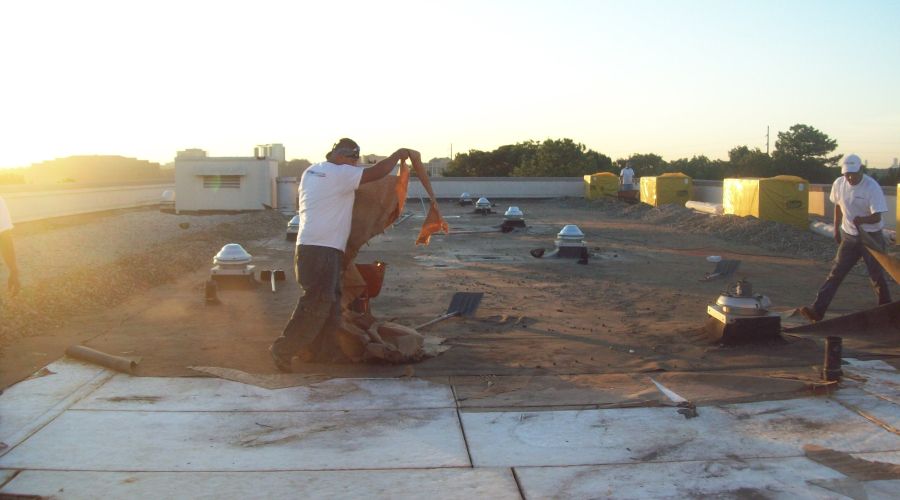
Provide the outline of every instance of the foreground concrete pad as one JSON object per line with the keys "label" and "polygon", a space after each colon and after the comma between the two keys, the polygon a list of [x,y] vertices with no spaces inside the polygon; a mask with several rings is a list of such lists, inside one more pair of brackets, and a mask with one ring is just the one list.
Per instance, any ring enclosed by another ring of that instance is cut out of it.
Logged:
{"label": "foreground concrete pad", "polygon": [[272,390],[220,379],[208,378],[137,378],[118,375],[89,397],[75,405],[73,409],[163,411],[313,411],[456,408],[449,384],[439,384],[420,379],[334,379],[308,386]]}
{"label": "foreground concrete pad", "polygon": [[638,405],[654,405],[667,400],[646,380],[646,376],[627,374],[602,374],[594,375],[508,376],[455,376],[450,378],[461,408],[489,408],[573,406],[592,407]]}
{"label": "foreground concrete pad", "polygon": [[71,405],[101,385],[114,374],[101,367],[67,358],[63,358],[36,372],[34,378],[26,379],[5,390],[0,397],[0,441],[6,444],[7,448],[0,449],[0,454],[5,453],[63,412]]}
{"label": "foreground concrete pad", "polygon": [[846,385],[850,386],[856,383],[861,384],[859,387],[863,390],[884,399],[900,405],[900,372],[892,369],[887,369],[864,367],[851,366],[843,369],[845,373],[845,379]]}
{"label": "foreground concrete pad", "polygon": [[762,402],[699,408],[699,418],[686,419],[671,408],[653,408],[502,413],[492,412],[461,414],[474,466],[585,465],[664,461],[803,456],[803,444],[813,444],[848,452],[900,451],[900,437],[881,428],[834,401],[824,398],[807,398],[794,400]]}
{"label": "foreground concrete pad", "polygon": [[383,499],[404,498],[426,498],[430,500],[486,498],[497,499],[520,499],[518,489],[510,469],[429,469],[424,470],[334,471],[297,472],[252,472],[212,473],[196,472],[178,473],[25,471],[0,491],[6,494],[32,494],[70,499],[123,498],[369,498]]}
{"label": "foreground concrete pad", "polygon": [[516,472],[526,498],[591,498],[608,497],[620,499],[671,498],[775,498],[820,499],[827,495],[808,486],[807,481],[847,479],[842,474],[803,458],[782,459],[767,459],[677,462],[598,466],[554,467],[530,467],[516,468]]}
{"label": "foreground concrete pad", "polygon": [[62,415],[0,460],[0,468],[129,471],[255,471],[390,468],[464,467],[470,465],[455,410],[364,411],[350,412],[151,412],[129,411],[71,411]]}
{"label": "foreground concrete pad", "polygon": [[852,410],[871,420],[887,429],[892,429],[896,432],[900,432],[900,405],[893,402],[874,395],[864,390],[854,389],[846,389],[836,392],[832,397]]}

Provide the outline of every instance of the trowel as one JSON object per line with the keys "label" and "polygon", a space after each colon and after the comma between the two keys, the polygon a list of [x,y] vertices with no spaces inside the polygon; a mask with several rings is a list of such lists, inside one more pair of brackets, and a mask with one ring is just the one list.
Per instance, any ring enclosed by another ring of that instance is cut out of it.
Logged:
{"label": "trowel", "polygon": [[451,299],[451,302],[445,314],[420,325],[414,327],[417,331],[426,327],[456,316],[460,316],[469,317],[473,315],[478,308],[483,296],[483,292],[456,292]]}

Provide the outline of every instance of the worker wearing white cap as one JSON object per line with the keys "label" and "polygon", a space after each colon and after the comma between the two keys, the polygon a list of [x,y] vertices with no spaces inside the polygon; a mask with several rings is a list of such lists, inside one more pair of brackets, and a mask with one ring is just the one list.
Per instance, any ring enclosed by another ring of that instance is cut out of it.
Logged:
{"label": "worker wearing white cap", "polygon": [[620,186],[622,191],[630,191],[634,190],[633,180],[634,176],[634,171],[633,171],[631,162],[626,162],[625,166],[620,172]]}
{"label": "worker wearing white cap", "polygon": [[879,305],[891,302],[890,293],[883,269],[873,256],[865,249],[858,231],[864,231],[879,245],[884,249],[885,244],[882,232],[884,226],[881,215],[888,210],[881,186],[872,178],[861,171],[862,164],[858,155],[850,154],[845,157],[842,168],[842,176],[833,182],[829,200],[835,205],[834,214],[834,239],[839,245],[832,269],[818,292],[815,302],[811,306],[800,307],[800,313],[809,320],[818,321],[822,319],[838,288],[845,277],[862,257],[865,264]]}
{"label": "worker wearing white cap", "polygon": [[13,226],[10,215],[4,200],[0,196],[0,254],[8,269],[8,279],[7,288],[10,295],[16,295],[20,289],[19,274],[12,237],[12,232]]}

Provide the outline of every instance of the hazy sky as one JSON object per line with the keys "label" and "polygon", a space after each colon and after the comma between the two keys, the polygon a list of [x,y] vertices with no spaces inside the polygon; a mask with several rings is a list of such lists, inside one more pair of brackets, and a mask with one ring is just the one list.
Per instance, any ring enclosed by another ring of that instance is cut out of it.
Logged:
{"label": "hazy sky", "polygon": [[404,145],[421,150],[426,159],[474,149],[488,150],[524,140],[568,137],[614,158],[653,151],[669,160],[701,154],[721,159],[736,145],[765,148],[766,125],[771,126],[771,148],[777,135],[797,122],[812,125],[838,140],[840,153],[857,152],[874,167],[887,166],[900,152],[900,1],[692,1],[360,1],[64,1],[27,0],[0,3],[0,59],[3,75],[0,79],[0,168],[76,154],[115,154],[168,163],[181,148],[202,148],[214,156],[250,156],[255,144],[283,142],[289,158],[320,160],[339,136],[356,138],[365,153],[387,154]]}

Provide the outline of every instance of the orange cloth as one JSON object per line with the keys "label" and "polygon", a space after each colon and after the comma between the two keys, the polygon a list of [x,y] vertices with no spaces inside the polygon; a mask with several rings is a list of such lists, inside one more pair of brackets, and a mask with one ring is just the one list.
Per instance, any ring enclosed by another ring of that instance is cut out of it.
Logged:
{"label": "orange cloth", "polygon": [[439,211],[436,203],[433,200],[425,220],[416,241],[417,245],[421,244],[428,245],[431,237],[434,233],[441,231],[448,235],[449,231],[449,226],[443,219]]}
{"label": "orange cloth", "polygon": [[[397,176],[389,175],[379,180],[361,185],[357,191],[354,204],[351,231],[344,256],[344,271],[342,303],[346,306],[361,294],[365,289],[365,282],[353,263],[361,247],[373,237],[382,233],[398,219],[403,210],[407,196],[410,171],[405,162],[402,162]],[[416,240],[416,244],[428,244],[431,235],[438,231],[449,232],[449,227],[440,214],[426,171],[418,157],[410,159],[420,181],[428,192],[432,202],[421,231]]]}

